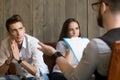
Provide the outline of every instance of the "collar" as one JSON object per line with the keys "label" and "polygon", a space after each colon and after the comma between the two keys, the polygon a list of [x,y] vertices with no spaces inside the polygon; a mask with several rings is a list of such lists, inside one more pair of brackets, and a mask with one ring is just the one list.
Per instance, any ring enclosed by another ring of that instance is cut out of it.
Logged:
{"label": "collar", "polygon": [[25,36],[22,44],[23,49],[24,48],[26,48],[26,43],[27,45],[26,41],[27,41]]}

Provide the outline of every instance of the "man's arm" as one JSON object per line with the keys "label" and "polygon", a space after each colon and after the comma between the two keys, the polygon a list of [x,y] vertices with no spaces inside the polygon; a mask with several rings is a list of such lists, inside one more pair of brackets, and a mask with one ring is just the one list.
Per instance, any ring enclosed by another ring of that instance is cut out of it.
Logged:
{"label": "man's arm", "polygon": [[73,68],[73,66],[66,61],[64,57],[58,57],[57,59],[56,57],[56,62],[58,65],[63,74],[65,75],[65,73],[70,72]]}
{"label": "man's arm", "polygon": [[37,70],[35,66],[30,65],[29,63],[24,60],[21,60],[19,56],[19,50],[16,42],[13,40],[11,44],[11,49],[13,56],[16,61],[18,61],[18,63],[22,65],[27,71],[33,75],[36,75]]}
{"label": "man's arm", "polygon": [[[4,76],[7,72],[9,68],[11,62],[13,58],[13,56],[10,50],[10,56],[6,59],[8,60],[3,61],[3,63],[0,67],[0,77]],[[3,57],[6,58],[4,56],[0,56],[3,58]],[[2,52],[1,54],[3,54]]]}
{"label": "man's arm", "polygon": [[9,68],[9,66],[13,58],[12,53],[10,51],[10,55],[11,56],[7,57],[5,55],[4,49],[5,50],[3,46],[5,45],[1,44],[0,49],[1,53],[0,54],[0,61],[1,59],[0,64],[1,62],[0,66],[1,64],[0,69],[0,77],[4,76],[7,72]]}
{"label": "man's arm", "polygon": [[37,71],[36,67],[31,65],[27,62],[23,60],[20,64],[30,73],[35,76]]}
{"label": "man's arm", "polygon": [[5,62],[4,64],[0,66],[0,77],[4,76],[5,74],[5,72],[6,74],[9,68],[9,64],[11,63],[12,58],[10,56]]}
{"label": "man's arm", "polygon": [[[94,72],[96,68],[97,64],[99,60],[99,59],[98,55],[100,54],[96,54],[97,52],[97,45],[93,43],[96,43],[94,42],[95,41],[91,42],[91,45],[90,43],[88,47],[87,45],[86,51],[85,51],[80,63],[74,68],[66,61],[64,57],[57,55],[60,56],[55,58],[56,64],[58,64],[58,65],[60,69],[63,73],[65,77],[69,80],[88,80]],[[45,54],[50,56],[54,56],[57,52],[53,47],[49,46],[46,45],[40,42],[39,45],[42,45],[40,46],[42,47],[37,49],[44,51],[42,52],[45,52]]]}
{"label": "man's arm", "polygon": [[[58,65],[60,69],[63,73],[65,76],[65,72],[66,73],[73,69],[73,67],[67,62],[63,56],[56,58],[56,60],[55,60]],[[44,52],[45,53],[49,53],[46,55],[52,56],[57,52],[53,47],[49,46],[46,45],[40,42],[39,44],[41,47],[42,48],[37,48],[40,50]],[[63,67],[63,65],[64,65],[64,66]]]}

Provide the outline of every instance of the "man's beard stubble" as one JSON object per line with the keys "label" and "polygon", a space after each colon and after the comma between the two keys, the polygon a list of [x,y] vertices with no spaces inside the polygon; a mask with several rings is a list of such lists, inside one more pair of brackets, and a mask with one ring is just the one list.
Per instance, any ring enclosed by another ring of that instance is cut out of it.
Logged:
{"label": "man's beard stubble", "polygon": [[99,17],[98,15],[97,22],[99,27],[104,28],[103,23],[103,19],[101,13],[99,11]]}

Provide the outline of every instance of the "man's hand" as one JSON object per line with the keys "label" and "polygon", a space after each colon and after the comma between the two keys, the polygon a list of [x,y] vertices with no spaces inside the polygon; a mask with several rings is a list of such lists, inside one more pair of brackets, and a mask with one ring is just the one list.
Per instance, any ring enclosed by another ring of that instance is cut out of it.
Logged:
{"label": "man's hand", "polygon": [[14,58],[14,59],[18,61],[20,57],[19,56],[19,51],[17,43],[16,44],[15,40],[12,40],[11,43],[11,52]]}
{"label": "man's hand", "polygon": [[50,56],[54,54],[56,51],[53,47],[46,45],[41,42],[37,43],[42,47],[37,48],[42,51],[44,52],[42,53],[46,53],[45,54]]}

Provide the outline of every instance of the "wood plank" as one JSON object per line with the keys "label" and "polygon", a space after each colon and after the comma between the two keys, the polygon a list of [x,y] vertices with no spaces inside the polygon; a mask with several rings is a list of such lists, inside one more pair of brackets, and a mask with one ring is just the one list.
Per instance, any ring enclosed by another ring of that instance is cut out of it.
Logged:
{"label": "wood plank", "polygon": [[43,30],[43,36],[44,42],[48,42],[49,40],[49,42],[53,41],[54,38],[53,33],[55,34],[55,31],[53,31],[54,29],[54,8],[55,8],[54,4],[54,0],[44,0],[44,12],[43,10],[44,18],[44,26],[42,26]]}
{"label": "wood plank", "polygon": [[[31,35],[33,34],[33,28],[32,24],[33,26],[32,21],[32,16],[33,18],[32,13],[32,0],[14,0],[14,1],[13,5],[14,3],[13,7],[14,11],[13,14],[17,14],[21,15],[22,19],[23,19],[24,25],[26,29],[26,32]],[[14,5],[17,5],[15,8]]]}
{"label": "wood plank", "polygon": [[66,13],[65,14],[66,18],[70,18],[71,17],[76,18],[77,17],[76,12],[77,14],[77,5],[76,7],[77,3],[77,0],[65,0],[65,9]]}
{"label": "wood plank", "polygon": [[4,10],[5,20],[6,23],[6,19],[7,19],[13,15],[13,8],[14,10],[13,6],[14,8],[13,2],[15,1],[11,0],[4,0],[4,4],[3,2],[4,6]]}
{"label": "wood plank", "polygon": [[54,28],[54,33],[53,34],[54,40],[52,41],[57,41],[59,37],[63,24],[65,20],[65,0],[55,0],[55,5],[54,3],[55,7],[54,15],[55,13],[54,17],[55,15],[54,20],[54,27],[53,30]]}
{"label": "wood plank", "polygon": [[77,10],[76,14],[77,16],[77,20],[79,21],[81,29],[80,29],[82,36],[87,37],[88,37],[88,31],[87,33],[88,29],[88,24],[87,26],[88,23],[87,22],[88,18],[87,20],[88,16],[88,15],[87,11],[88,13],[87,8],[87,0],[77,0],[77,8],[76,6]]}
{"label": "wood plank", "polygon": [[88,0],[88,35],[90,39],[96,37],[100,36],[99,35],[99,29],[100,29],[97,24],[97,18],[96,20],[97,14],[96,15],[97,11],[96,13],[92,8],[91,4],[94,2],[96,2],[96,0]]}
{"label": "wood plank", "polygon": [[43,4],[44,6],[43,0],[33,0],[33,36],[37,37],[40,41],[44,41],[43,38],[43,31],[44,33],[43,28],[44,24],[43,20],[44,16],[43,11]]}
{"label": "wood plank", "polygon": [[0,0],[0,44],[3,38],[4,38],[3,34],[4,30],[4,3],[3,5],[4,1],[2,0]]}
{"label": "wood plank", "polygon": [[[4,27],[6,22],[6,21],[13,13],[13,0],[9,0],[8,2],[8,0],[4,0],[4,4],[3,2],[4,8]],[[4,29],[3,35],[4,37],[7,36],[7,31],[5,26],[4,28],[3,31]]]}
{"label": "wood plank", "polygon": [[5,26],[5,23],[6,19],[14,14],[19,14],[22,16],[26,29],[26,31],[27,33],[36,37],[40,40],[46,42],[53,42],[58,40],[58,37],[60,33],[63,23],[67,18],[73,17],[77,19],[80,23],[82,36],[88,36],[89,38],[93,38],[103,34],[105,32],[104,29],[100,29],[97,24],[96,20],[96,16],[94,13],[94,12],[91,7],[91,4],[93,1],[96,2],[96,0],[1,0],[0,3],[0,14],[3,16],[0,16],[1,20],[2,20],[0,23],[0,32],[2,36],[0,36],[0,40],[7,35],[6,32],[6,28],[4,27],[1,28],[1,26]]}

